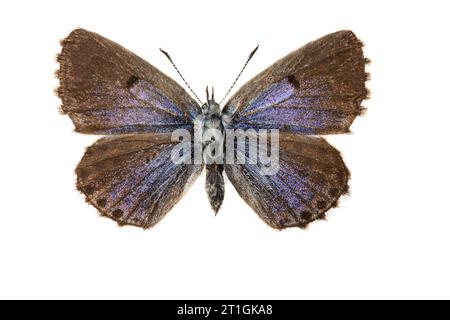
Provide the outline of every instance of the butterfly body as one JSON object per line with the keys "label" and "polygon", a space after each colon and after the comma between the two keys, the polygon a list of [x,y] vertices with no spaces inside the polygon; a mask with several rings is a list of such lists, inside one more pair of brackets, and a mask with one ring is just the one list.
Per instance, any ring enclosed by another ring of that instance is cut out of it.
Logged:
{"label": "butterfly body", "polygon": [[[313,221],[324,218],[326,212],[337,205],[339,198],[347,192],[350,173],[338,151],[319,135],[347,133],[355,118],[363,111],[361,103],[367,97],[365,63],[361,41],[349,30],[335,32],[309,43],[279,60],[245,84],[231,97],[222,110],[212,94],[204,105],[199,105],[180,85],[150,64],[118,44],[95,33],[78,28],[62,41],[62,50],[57,60],[61,64],[57,74],[61,84],[57,92],[62,101],[61,111],[71,118],[78,133],[107,135],[88,148],[76,169],[77,187],[86,197],[86,201],[96,207],[100,214],[115,221],[120,225],[131,225],[143,228],[153,227],[178,202],[206,166],[206,190],[211,207],[217,213],[224,199],[224,172],[241,197],[259,216],[263,221],[273,228],[304,227]],[[251,132],[247,137],[268,131],[278,133],[274,148],[260,147],[259,138],[243,148],[237,143],[228,143],[229,134],[237,131]],[[248,151],[257,146],[258,151],[273,155],[273,150],[277,151],[277,156],[273,157],[276,170],[265,171],[267,164],[259,153],[255,163]],[[200,144],[201,155],[193,161],[174,161],[173,154],[181,155],[181,160],[190,160],[191,152],[177,152],[193,145]],[[173,138],[173,133],[181,129],[190,138],[182,141]],[[229,161],[228,151],[241,162]]]}
{"label": "butterfly body", "polygon": [[225,187],[223,175],[224,153],[225,132],[222,120],[222,115],[220,106],[214,99],[214,91],[212,91],[211,100],[207,88],[207,102],[202,106],[203,116],[202,144],[203,150],[203,158],[206,168],[206,181],[205,186],[207,194],[211,207],[216,214],[223,203]]}

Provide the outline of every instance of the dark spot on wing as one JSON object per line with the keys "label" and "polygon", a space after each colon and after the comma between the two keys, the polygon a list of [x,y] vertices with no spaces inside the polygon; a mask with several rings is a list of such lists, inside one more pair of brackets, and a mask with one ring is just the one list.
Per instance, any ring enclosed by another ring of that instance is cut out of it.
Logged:
{"label": "dark spot on wing", "polygon": [[127,81],[126,84],[126,88],[129,89],[140,79],[135,75],[131,75]]}
{"label": "dark spot on wing", "polygon": [[102,198],[97,201],[98,206],[103,208],[104,207],[106,206],[106,199],[104,198]]}
{"label": "dark spot on wing", "polygon": [[95,187],[91,184],[87,186],[84,189],[84,191],[86,195],[90,195],[94,193],[95,189]]}
{"label": "dark spot on wing", "polygon": [[326,220],[326,216],[325,213],[322,213],[318,215],[317,218],[317,219],[322,220]]}
{"label": "dark spot on wing", "polygon": [[310,221],[312,219],[313,213],[308,211],[304,211],[300,213],[301,218],[307,221]]}
{"label": "dark spot on wing", "polygon": [[290,84],[291,84],[295,87],[294,88],[298,89],[300,85],[298,80],[297,79],[294,75],[289,75],[287,78]]}
{"label": "dark spot on wing", "polygon": [[86,178],[89,174],[89,170],[85,168],[81,168],[78,173],[78,176],[82,179]]}
{"label": "dark spot on wing", "polygon": [[317,207],[320,211],[321,210],[325,209],[326,206],[326,202],[323,200],[319,200],[317,203]]}
{"label": "dark spot on wing", "polygon": [[334,198],[335,197],[338,195],[339,191],[337,188],[331,188],[328,192],[329,196]]}
{"label": "dark spot on wing", "polygon": [[123,213],[124,212],[120,209],[117,209],[112,212],[112,216],[117,219],[121,217],[122,217]]}

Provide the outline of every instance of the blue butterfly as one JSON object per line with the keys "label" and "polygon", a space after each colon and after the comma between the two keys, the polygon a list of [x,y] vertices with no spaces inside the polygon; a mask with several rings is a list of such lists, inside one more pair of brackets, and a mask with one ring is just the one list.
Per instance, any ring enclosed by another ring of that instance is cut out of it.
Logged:
{"label": "blue butterfly", "polygon": [[[316,219],[324,219],[326,211],[335,206],[340,196],[347,192],[350,174],[338,152],[319,135],[346,133],[354,120],[363,110],[361,103],[367,97],[365,64],[369,62],[363,55],[362,44],[351,31],[341,31],[327,35],[302,47],[281,59],[242,86],[222,108],[207,91],[206,103],[198,102],[173,80],[145,61],[119,45],[93,32],[77,28],[62,43],[62,50],[57,59],[61,66],[56,75],[61,82],[57,92],[62,101],[62,112],[71,118],[78,133],[107,135],[88,148],[76,169],[78,189],[85,195],[88,202],[97,208],[101,215],[111,218],[121,225],[131,225],[148,228],[156,224],[179,200],[206,166],[206,189],[212,209],[217,213],[224,199],[224,171],[242,198],[269,226],[278,229],[290,227],[304,227]],[[228,137],[236,131],[277,133],[270,140],[277,140],[277,170],[269,174],[264,173],[265,163],[258,157],[252,160],[251,149],[259,150],[248,133],[249,143],[243,145]],[[181,130],[188,134],[182,143],[172,135]],[[203,153],[212,146],[219,148],[209,158]],[[207,130],[218,132],[222,138],[212,135],[205,138]],[[187,161],[174,162],[174,154]],[[224,161],[229,153],[234,161]]]}

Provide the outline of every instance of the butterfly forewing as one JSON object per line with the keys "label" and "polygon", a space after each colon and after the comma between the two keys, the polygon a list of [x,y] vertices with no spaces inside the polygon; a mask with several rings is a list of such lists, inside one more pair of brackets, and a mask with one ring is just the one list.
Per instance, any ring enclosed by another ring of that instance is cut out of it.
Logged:
{"label": "butterfly forewing", "polygon": [[245,129],[251,128],[258,129],[278,129],[284,132],[288,132],[304,134],[332,134],[348,132],[350,126],[357,115],[362,112],[361,103],[367,96],[365,64],[368,60],[363,57],[362,44],[351,31],[340,31],[311,42],[281,59],[248,82],[229,100],[224,109],[224,113],[231,117],[231,127]]}
{"label": "butterfly forewing", "polygon": [[192,119],[201,112],[197,103],[176,82],[142,59],[119,45],[95,33],[80,29],[76,29],[62,43],[62,50],[58,58],[61,67],[57,73],[60,80],[60,85],[58,93],[62,100],[62,111],[70,116],[77,132],[96,134],[117,134],[143,132],[170,132],[176,129],[192,127]]}

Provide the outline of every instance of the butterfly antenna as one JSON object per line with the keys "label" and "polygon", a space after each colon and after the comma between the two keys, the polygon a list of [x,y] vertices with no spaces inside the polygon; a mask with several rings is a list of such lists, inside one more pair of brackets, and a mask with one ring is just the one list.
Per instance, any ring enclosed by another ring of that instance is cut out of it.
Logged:
{"label": "butterfly antenna", "polygon": [[231,86],[223,98],[220,102],[219,105],[221,105],[224,100],[230,92],[242,74],[244,70],[255,53],[258,50],[259,46],[259,44],[250,54],[247,60],[242,68],[240,72]]}
{"label": "butterfly antenna", "polygon": [[174,63],[170,55],[165,51],[160,48],[159,50],[166,56],[177,72],[183,81],[201,105],[202,103],[198,96],[195,93],[185,79]]}

